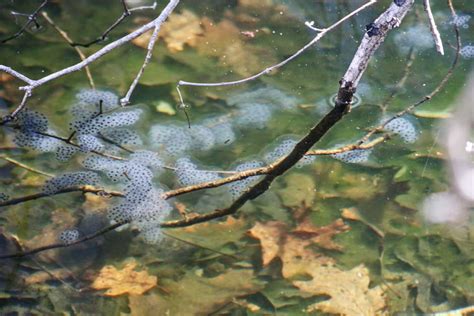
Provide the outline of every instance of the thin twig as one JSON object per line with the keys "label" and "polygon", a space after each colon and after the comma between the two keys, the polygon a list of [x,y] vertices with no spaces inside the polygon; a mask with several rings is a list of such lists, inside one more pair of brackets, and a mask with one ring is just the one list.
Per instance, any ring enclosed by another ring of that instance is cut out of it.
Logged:
{"label": "thin twig", "polygon": [[[436,87],[427,95],[415,103],[404,109],[388,119],[378,126],[372,129],[362,138],[360,140],[357,144],[362,144],[368,141],[372,135],[383,130],[387,124],[396,119],[412,111],[417,107],[430,100],[442,90],[452,76],[455,69],[458,63],[460,55],[461,43],[461,39],[458,26],[454,25],[454,29],[456,38],[456,51],[454,59],[446,74]],[[451,0],[448,0],[449,4]],[[454,12],[454,9],[451,10]]]}
{"label": "thin twig", "polygon": [[42,192],[12,199],[5,201],[0,201],[0,207],[2,207],[14,205],[29,201],[61,194],[73,192],[93,193],[98,195],[111,196],[122,197],[125,195],[121,192],[115,191],[107,191],[102,188],[99,188],[87,185],[82,186],[73,186],[61,189],[52,194],[50,193],[46,193]]}
{"label": "thin twig", "polygon": [[137,85],[140,79],[143,74],[146,67],[151,59],[153,52],[154,47],[157,39],[161,24],[157,24],[154,29],[149,41],[147,49],[147,53],[143,63],[132,83],[129,88],[125,96],[120,100],[120,104],[123,106],[130,104],[130,100],[131,96]]}
{"label": "thin twig", "polygon": [[40,11],[46,6],[49,0],[44,0],[37,8],[34,12],[28,15],[27,16],[27,22],[20,28],[21,29],[11,36],[0,41],[3,44],[20,36],[29,28],[32,23],[33,23],[38,27],[40,26],[39,25],[37,21],[37,16]]}
{"label": "thin twig", "polygon": [[436,48],[437,52],[438,52],[442,55],[444,55],[444,49],[440,34],[437,27],[436,23],[431,10],[430,0],[423,0],[424,8],[427,14],[429,22],[430,28]]}
{"label": "thin twig", "polygon": [[21,90],[26,91],[23,99],[19,106],[9,115],[2,118],[0,125],[3,125],[11,121],[26,104],[26,100],[30,97],[33,90],[38,87],[48,82],[77,71],[94,62],[112,51],[136,38],[149,30],[154,28],[158,25],[161,25],[167,19],[179,2],[179,0],[170,0],[169,2],[157,18],[146,24],[140,27],[136,30],[105,46],[93,54],[89,56],[84,60],[76,64],[50,74],[36,80],[33,80],[9,67],[0,64],[0,71],[8,73],[28,84],[19,88]]}
{"label": "thin twig", "polygon": [[[284,60],[279,63],[266,68],[258,73],[248,77],[241,79],[233,81],[210,83],[191,82],[180,80],[177,87],[178,91],[180,86],[187,86],[210,87],[225,86],[241,84],[250,81],[254,80],[260,77],[269,73],[274,70],[279,68],[296,58],[316,43],[328,33],[348,19],[362,11],[368,7],[376,3],[378,0],[371,0],[366,3],[357,9],[342,18],[330,26],[326,28],[318,30],[320,31],[311,41],[306,44],[296,52]],[[181,98],[182,105],[184,103]]]}
{"label": "thin twig", "polygon": [[[54,23],[54,22],[49,16],[46,12],[42,12],[42,15],[45,19],[61,36],[68,44],[72,46],[73,42],[71,38],[69,37],[67,33]],[[88,66],[85,66],[84,69],[90,85],[92,89],[95,89],[95,84],[89,68]],[[79,47],[74,47],[74,49],[77,53],[82,61],[86,59],[85,55]]]}
{"label": "thin twig", "polygon": [[104,41],[107,37],[110,32],[114,30],[117,26],[121,24],[121,22],[131,15],[131,13],[125,1],[126,0],[121,0],[123,11],[120,17],[110,26],[102,33],[102,35],[95,39],[89,42],[85,43],[79,43],[75,42],[71,44],[74,47],[80,46],[85,47],[89,47],[94,44]]}
{"label": "thin twig", "polygon": [[2,159],[6,161],[19,167],[29,171],[35,173],[48,177],[54,177],[54,175],[34,168],[27,165],[9,157],[4,155],[0,155],[0,159]]}

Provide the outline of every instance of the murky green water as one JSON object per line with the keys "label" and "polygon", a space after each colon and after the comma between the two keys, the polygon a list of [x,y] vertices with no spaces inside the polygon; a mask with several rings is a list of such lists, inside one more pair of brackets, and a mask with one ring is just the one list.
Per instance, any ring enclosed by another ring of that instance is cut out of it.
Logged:
{"label": "murky green water", "polygon": [[[288,315],[332,313],[354,315],[442,312],[474,305],[474,229],[471,209],[462,223],[430,225],[426,219],[431,210],[420,206],[432,193],[448,191],[451,186],[442,141],[441,123],[456,105],[472,68],[472,60],[463,56],[445,88],[433,98],[391,126],[392,137],[372,149],[335,156],[322,155],[280,177],[263,196],[248,203],[233,216],[185,228],[154,229],[147,226],[147,221],[180,219],[178,208],[193,216],[229,206],[249,182],[190,193],[167,200],[168,205],[156,210],[157,201],[137,191],[153,171],[152,188],[167,191],[229,174],[192,171],[188,157],[198,170],[242,171],[241,163],[252,162],[247,168],[275,161],[329,111],[339,83],[369,23],[391,3],[384,0],[335,29],[315,46],[274,73],[241,85],[209,88],[181,87],[192,127],[188,130],[185,113],[177,108],[178,96],[175,87],[179,80],[205,82],[236,80],[253,74],[289,56],[316,35],[303,22],[314,20],[317,26],[328,26],[364,3],[360,1],[265,1],[253,6],[254,1],[182,1],[162,33],[152,59],[131,99],[131,108],[114,110],[118,113],[141,111],[140,120],[129,128],[127,149],[156,151],[165,165],[176,169],[137,167],[140,172],[108,162],[97,163],[98,187],[131,193],[137,199],[123,207],[122,198],[76,192],[55,195],[0,208],[0,255],[59,242],[65,230],[86,236],[108,225],[112,206],[118,206],[122,215],[147,199],[154,202],[135,212],[161,212],[166,219],[155,213],[121,231],[114,231],[79,245],[44,252],[21,259],[0,261],[0,314],[147,315]],[[455,38],[449,7],[442,1],[432,5],[446,49],[445,57],[435,53],[421,2],[404,20],[400,29],[393,30],[370,63],[357,91],[358,105],[316,145],[315,149],[331,149],[355,142],[380,121],[418,101],[431,92],[445,76],[455,56]],[[77,152],[67,161],[57,161],[58,143],[48,152],[20,149],[15,143],[15,128],[0,128],[0,191],[11,199],[41,192],[49,177],[26,170],[4,159],[8,157],[49,174],[85,171],[84,159],[98,155]],[[0,46],[0,62],[36,79],[80,61],[78,55],[41,16],[37,20],[42,27]],[[35,90],[27,107],[48,116],[50,132],[66,138],[71,134],[70,121],[81,122],[71,108],[87,109],[86,98],[96,98],[83,71],[57,79]],[[44,10],[76,42],[92,41],[121,14],[120,1],[53,1]],[[138,41],[115,50],[89,67],[102,99],[123,97],[143,61],[147,41]],[[0,5],[0,38],[16,32],[26,20],[21,15],[11,16],[10,11],[33,12],[38,1],[3,1]],[[159,9],[135,12],[110,34],[107,42],[80,49],[87,55],[155,17]],[[21,101],[20,82],[0,75],[0,113],[4,115]],[[467,0],[454,3],[459,16],[467,16],[459,28],[464,47],[473,44],[473,3]],[[102,140],[99,151],[130,159],[129,152]],[[76,136],[90,134],[79,123]],[[110,174],[118,169],[118,181]]]}

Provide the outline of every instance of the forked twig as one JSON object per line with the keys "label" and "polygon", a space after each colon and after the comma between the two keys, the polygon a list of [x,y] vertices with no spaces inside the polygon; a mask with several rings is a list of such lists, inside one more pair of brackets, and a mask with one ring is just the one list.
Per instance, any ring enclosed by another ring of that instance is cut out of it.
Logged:
{"label": "forked twig", "polygon": [[44,0],[36,9],[32,14],[26,15],[27,17],[27,22],[14,34],[9,37],[4,39],[0,41],[2,44],[6,43],[9,41],[19,37],[29,28],[31,24],[35,24],[38,29],[40,27],[37,21],[37,17],[40,11],[47,5],[49,0]]}

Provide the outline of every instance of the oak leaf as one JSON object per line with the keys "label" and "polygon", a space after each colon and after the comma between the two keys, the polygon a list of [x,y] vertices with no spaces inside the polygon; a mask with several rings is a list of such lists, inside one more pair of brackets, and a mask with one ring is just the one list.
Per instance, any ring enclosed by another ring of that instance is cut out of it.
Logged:
{"label": "oak leaf", "polygon": [[313,278],[308,281],[295,281],[292,283],[303,291],[316,295],[327,295],[331,297],[328,300],[311,305],[307,308],[307,312],[312,312],[319,310],[327,313],[350,316],[369,315],[383,315],[386,305],[384,291],[380,286],[369,288],[370,279],[368,270],[364,265],[360,265],[348,271],[341,270],[331,265],[326,266],[309,264],[307,271]]}
{"label": "oak leaf", "polygon": [[168,49],[172,52],[178,52],[183,50],[186,44],[192,47],[196,46],[198,38],[202,35],[203,31],[201,27],[201,23],[199,19],[195,14],[188,10],[183,10],[181,14],[175,13],[170,15],[167,22],[163,24],[160,33],[160,37],[162,37],[166,43]]}
{"label": "oak leaf", "polygon": [[309,279],[305,281],[294,280],[291,282],[303,292],[317,296],[325,295],[330,297],[328,300],[314,304],[308,307],[307,312],[318,310],[328,313],[344,315],[378,315],[383,314],[383,310],[386,306],[384,292],[380,287],[369,288],[369,277],[368,270],[362,265],[348,271],[341,270],[335,267],[334,259],[313,251],[310,246],[316,244],[322,248],[341,251],[343,247],[335,243],[332,239],[335,235],[351,229],[340,218],[328,225],[320,227],[313,225],[308,215],[303,213],[295,219],[299,222],[295,229],[290,229],[286,223],[274,221],[265,223],[257,223],[249,232],[251,236],[260,240],[262,248],[263,266],[268,265],[274,258],[279,257],[282,262],[282,274],[284,278],[293,279],[297,276],[304,276]]}
{"label": "oak leaf", "polygon": [[316,261],[321,265],[333,263],[333,259],[314,252],[309,246],[316,244],[323,248],[330,249],[343,250],[341,246],[332,241],[333,236],[348,230],[350,228],[339,219],[327,226],[317,227],[312,224],[306,215],[300,222],[296,229],[292,231],[285,223],[281,222],[273,221],[265,223],[257,223],[249,232],[250,236],[260,240],[262,248],[262,259],[264,266],[268,265],[274,258],[279,257],[283,264],[282,269],[282,273],[285,278],[290,278],[296,275],[305,274],[308,262]]}
{"label": "oak leaf", "polygon": [[114,266],[108,265],[103,267],[100,272],[98,277],[94,281],[91,286],[94,290],[108,290],[103,294],[106,296],[118,296],[124,294],[140,295],[144,293],[157,285],[157,277],[149,275],[147,271],[139,271],[141,272],[134,271],[137,265],[136,261],[129,261],[122,270],[117,270]]}
{"label": "oak leaf", "polygon": [[217,276],[209,278],[202,276],[194,271],[189,271],[179,280],[164,280],[162,285],[166,290],[166,295],[155,293],[139,296],[131,295],[129,298],[129,305],[132,316],[165,315],[208,315],[213,314],[221,308],[233,302],[234,298],[256,293],[263,288],[263,283],[254,274],[252,270],[244,269],[230,269]]}

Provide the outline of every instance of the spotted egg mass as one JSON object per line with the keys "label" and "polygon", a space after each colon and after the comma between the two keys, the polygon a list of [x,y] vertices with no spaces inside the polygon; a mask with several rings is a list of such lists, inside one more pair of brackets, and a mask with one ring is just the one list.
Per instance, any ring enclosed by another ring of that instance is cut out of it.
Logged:
{"label": "spotted egg mass", "polygon": [[252,103],[247,103],[243,104],[240,104],[235,116],[234,123],[237,126],[241,128],[250,128],[252,127],[261,129],[265,127],[267,123],[272,117],[272,111],[270,106],[264,104]]}
{"label": "spotted egg mass", "polygon": [[[253,176],[237,181],[233,182],[229,184],[229,191],[233,199],[237,199],[250,185],[255,183],[261,176]],[[265,166],[263,162],[256,160],[249,161],[238,165],[234,170],[240,172],[244,171],[257,168]]]}
{"label": "spotted egg mass", "polygon": [[[270,151],[264,154],[264,161],[268,164],[273,163],[282,158],[290,153],[298,142],[298,141],[287,136],[282,136],[277,141],[277,145]],[[314,162],[317,156],[304,156],[295,166],[299,168],[310,164]]]}
{"label": "spotted egg mass", "polygon": [[406,143],[413,143],[419,138],[419,133],[413,122],[407,116],[403,117],[395,118],[385,125],[384,130],[390,132],[394,133],[400,136],[401,139]]}
{"label": "spotted egg mass", "polygon": [[166,124],[164,125],[154,125],[151,129],[149,133],[150,140],[151,144],[155,149],[160,150],[160,154],[162,152],[171,156],[177,156],[183,153],[188,150],[192,147],[192,139],[187,130],[187,127],[171,124]]}
{"label": "spotted egg mass", "polygon": [[175,164],[176,171],[175,171],[179,184],[183,186],[188,186],[198,184],[203,182],[207,182],[216,180],[220,178],[218,174],[213,171],[199,170],[196,165],[188,158],[181,158],[176,161],[176,166]]}
{"label": "spotted egg mass", "polygon": [[471,16],[466,14],[456,14],[451,20],[449,23],[458,27],[467,28],[469,27],[469,21],[471,18]]}
{"label": "spotted egg mass", "polygon": [[46,181],[43,188],[43,192],[46,194],[53,194],[61,190],[72,186],[85,185],[96,185],[100,182],[100,178],[98,174],[94,172],[90,171],[83,171],[77,172],[67,173],[60,175]]}
{"label": "spotted egg mass", "polygon": [[227,99],[227,103],[230,105],[238,105],[248,103],[252,103],[269,105],[273,107],[282,109],[289,110],[296,108],[298,103],[298,99],[294,97],[290,96],[279,90],[275,88],[269,87],[265,87],[255,90],[236,94],[232,96]]}
{"label": "spotted egg mass", "polygon": [[74,229],[70,230],[66,230],[60,233],[59,238],[60,241],[67,245],[70,244],[71,244],[79,240],[80,234],[81,233],[77,230]]}
{"label": "spotted egg mass", "polygon": [[356,164],[359,163],[364,163],[368,161],[371,153],[372,153],[372,149],[357,149],[349,151],[330,155],[332,157],[343,162]]}
{"label": "spotted egg mass", "polygon": [[463,47],[462,48],[459,52],[462,57],[466,59],[469,59],[474,58],[474,45],[467,45]]}

